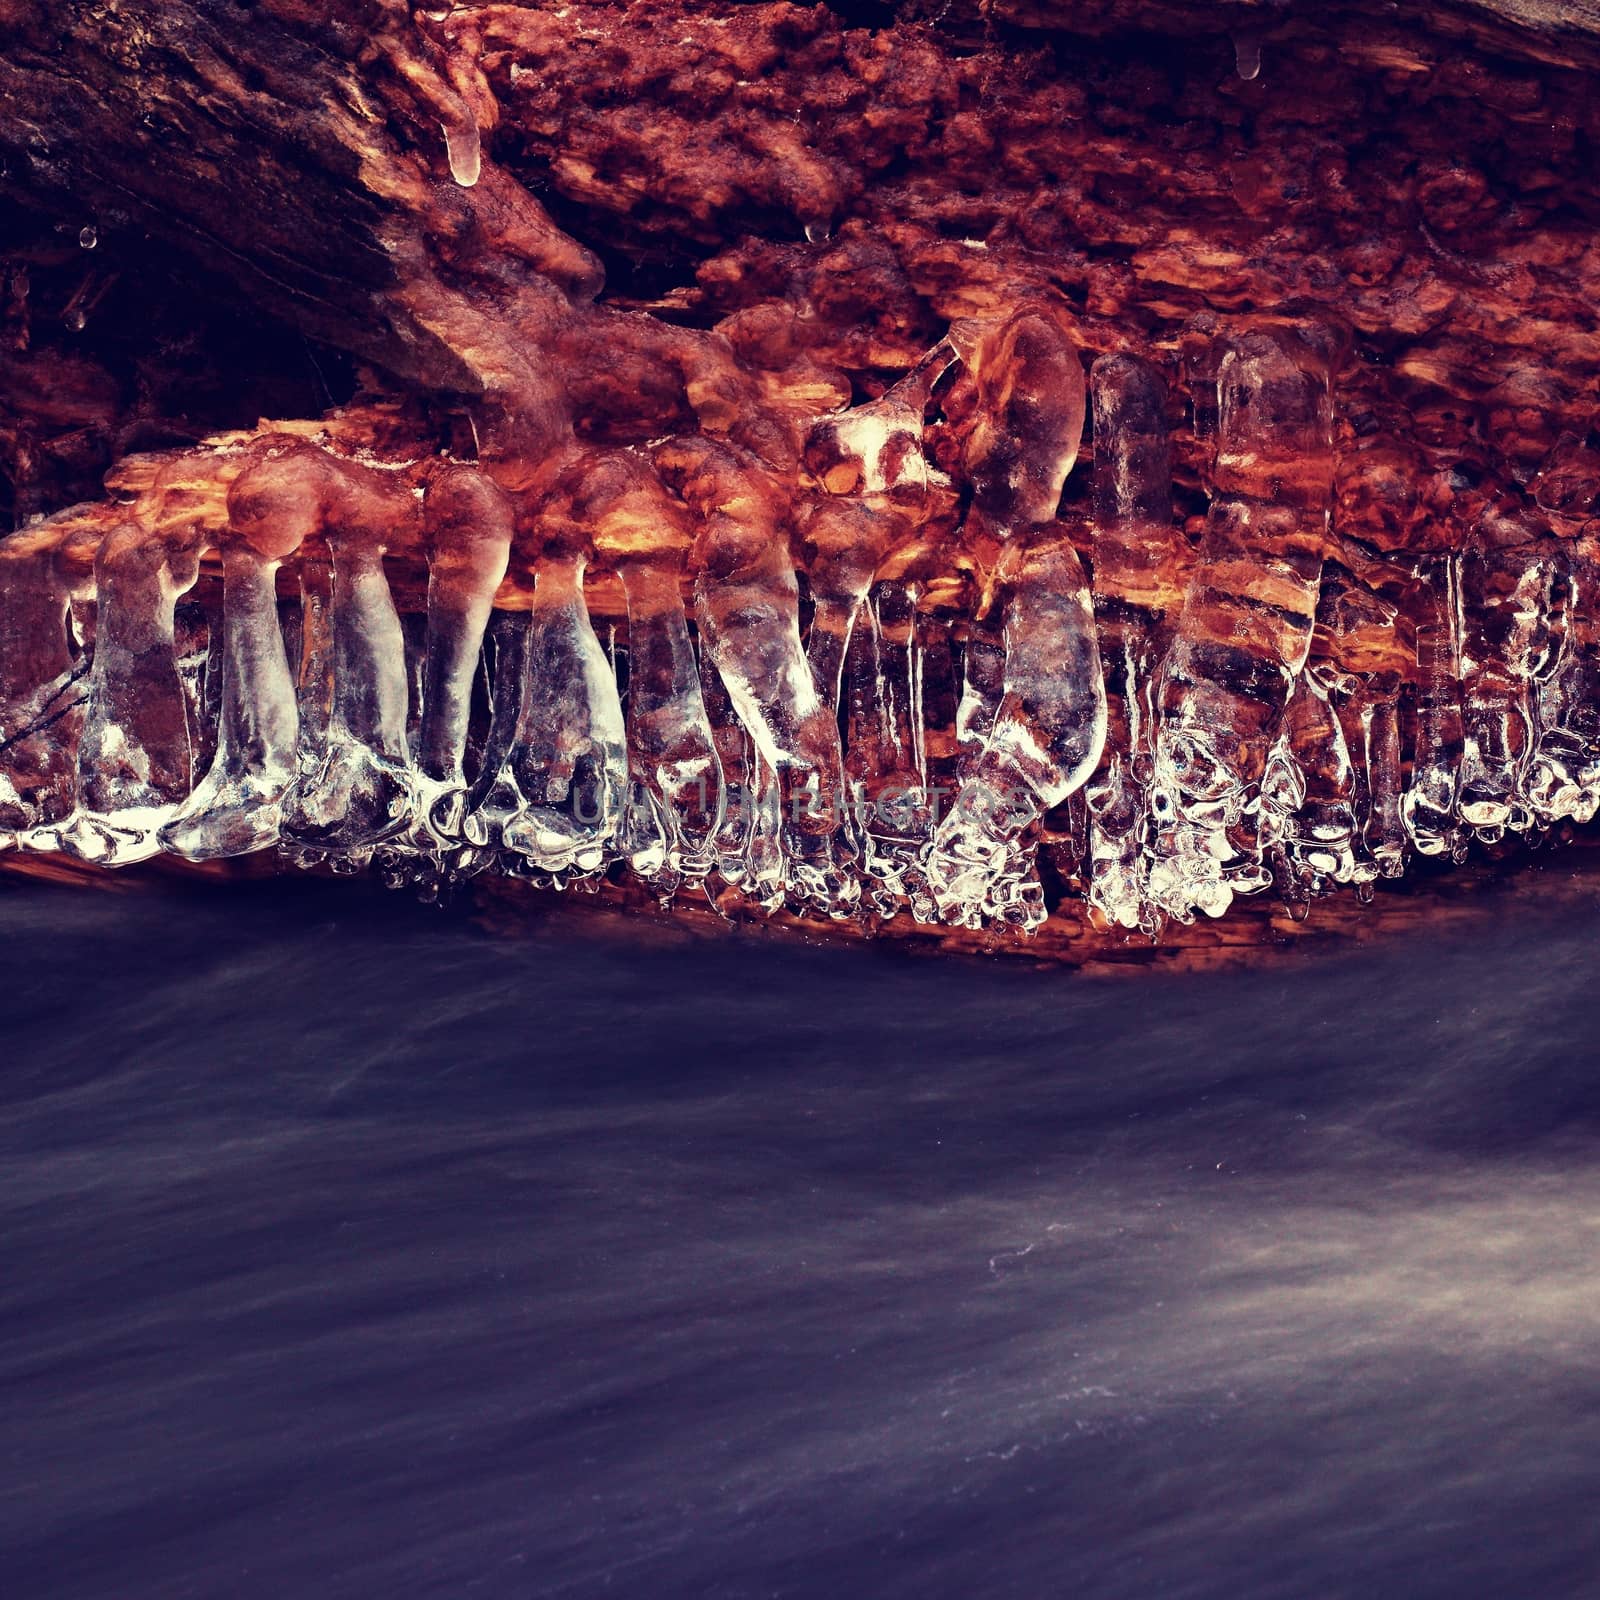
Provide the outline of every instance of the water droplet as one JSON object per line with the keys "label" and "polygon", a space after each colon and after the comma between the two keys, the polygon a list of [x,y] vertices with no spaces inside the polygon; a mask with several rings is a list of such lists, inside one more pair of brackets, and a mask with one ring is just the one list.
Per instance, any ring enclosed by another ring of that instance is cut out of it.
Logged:
{"label": "water droplet", "polygon": [[815,244],[828,242],[832,236],[832,228],[826,223],[807,223],[804,230],[806,241]]}
{"label": "water droplet", "polygon": [[97,228],[91,225],[82,228],[78,235],[78,241],[82,249],[89,250],[96,248],[98,241]]}
{"label": "water droplet", "polygon": [[1233,39],[1236,59],[1236,70],[1239,78],[1247,81],[1256,79],[1261,69],[1261,45],[1259,39],[1246,35],[1239,35]]}
{"label": "water droplet", "polygon": [[82,309],[74,307],[63,313],[63,322],[70,329],[74,331],[82,331],[86,325],[86,315]]}

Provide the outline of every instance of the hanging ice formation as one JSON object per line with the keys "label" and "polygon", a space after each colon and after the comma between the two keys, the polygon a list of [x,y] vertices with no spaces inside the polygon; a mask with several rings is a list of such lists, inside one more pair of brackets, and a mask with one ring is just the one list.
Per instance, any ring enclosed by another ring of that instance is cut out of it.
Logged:
{"label": "hanging ice formation", "polygon": [[[1365,894],[1416,856],[1445,856],[1592,817],[1600,801],[1600,569],[1586,528],[1557,527],[1532,495],[1500,483],[1452,501],[1460,536],[1410,548],[1357,547],[1336,528],[1337,484],[1363,465],[1337,459],[1340,339],[1318,325],[1244,319],[1188,351],[1186,395],[1157,351],[1102,353],[1087,374],[1076,327],[1055,308],[1031,302],[951,328],[920,365],[877,397],[795,423],[792,447],[773,447],[770,417],[637,445],[579,449],[560,424],[550,468],[509,474],[446,456],[384,460],[273,431],[124,468],[116,505],[75,507],[0,540],[0,846],[120,865],[166,851],[198,862],[276,849],[298,864],[378,872],[426,891],[488,871],[559,887],[634,876],[654,893],[837,919],[896,918],[1024,934],[1077,900],[1101,926],[1148,934],[1269,891],[1297,918],[1330,892]],[[1175,502],[1175,446],[1187,403],[1206,505],[1184,525]],[[476,176],[471,129],[447,123],[456,180]],[[1076,466],[1090,410],[1093,468]]]}

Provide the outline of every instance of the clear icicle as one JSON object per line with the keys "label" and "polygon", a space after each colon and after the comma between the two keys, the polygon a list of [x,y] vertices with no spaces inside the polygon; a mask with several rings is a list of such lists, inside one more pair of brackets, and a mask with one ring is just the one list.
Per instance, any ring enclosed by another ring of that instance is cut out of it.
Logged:
{"label": "clear icicle", "polygon": [[928,894],[920,863],[936,822],[923,745],[920,648],[917,638],[917,586],[901,580],[878,585],[852,637],[845,667],[846,767],[861,843],[863,871],[872,890],[874,910],[890,917],[906,902],[919,914],[928,910]]}
{"label": "clear icicle", "polygon": [[1574,541],[1567,556],[1565,581],[1558,586],[1555,610],[1559,618],[1560,648],[1548,672],[1537,682],[1535,705],[1537,738],[1524,789],[1537,820],[1546,824],[1566,817],[1583,823],[1592,819],[1600,800],[1600,552],[1592,535],[1584,534]]}
{"label": "clear icicle", "polygon": [[465,763],[474,688],[495,596],[509,564],[513,519],[511,503],[485,474],[467,465],[449,465],[437,471],[427,485],[423,504],[429,568],[420,716],[416,742],[416,765],[424,790],[424,825],[438,848],[448,851],[469,844],[463,832],[467,808]]}
{"label": "clear icicle", "polygon": [[302,658],[302,683],[308,667],[317,675],[309,687],[324,692],[331,667],[331,698],[324,722],[319,705],[308,719],[302,703],[301,769],[284,800],[282,834],[297,847],[338,852],[349,860],[400,833],[414,817],[418,796],[406,741],[409,691],[403,632],[383,568],[383,547],[375,531],[353,525],[329,527],[327,538],[331,554],[331,597],[308,593],[308,629],[328,630]]}
{"label": "clear icicle", "polygon": [[[686,495],[704,518],[693,549],[695,612],[703,648],[709,652],[735,710],[776,779],[782,846],[789,863],[789,880],[799,901],[834,917],[849,916],[860,896],[842,834],[843,806],[842,751],[837,719],[819,694],[800,639],[797,583],[787,549],[736,461],[719,451],[706,451]],[[771,808],[764,803],[756,809],[763,818]]]}
{"label": "clear icicle", "polygon": [[1030,862],[1018,863],[1017,849],[1025,829],[1082,785],[1101,758],[1106,726],[1106,706],[1092,607],[1083,567],[1064,527],[1054,524],[1038,530],[1020,560],[1005,613],[1003,695],[977,762],[937,831],[928,858],[928,880],[942,912],[962,922],[997,920],[1030,929],[1043,919],[1044,905]]}
{"label": "clear icicle", "polygon": [[[878,661],[879,625],[867,602],[874,581],[893,551],[916,544],[926,515],[930,472],[923,450],[923,421],[933,386],[957,358],[949,343],[940,343],[881,398],[813,423],[805,444],[805,466],[826,493],[813,504],[804,531],[813,554],[807,574],[815,607],[805,644],[814,682],[823,704],[839,713],[850,651],[859,637],[851,695],[888,693],[887,686],[866,684],[863,651]],[[845,847],[864,864],[872,849],[862,835],[861,798],[871,777],[858,759],[851,781],[853,805],[838,821]],[[897,663],[908,668],[914,660],[914,646],[913,653]],[[887,884],[879,883],[881,903]]]}
{"label": "clear icicle", "polygon": [[478,775],[466,796],[462,835],[471,845],[498,850],[505,848],[505,830],[524,815],[527,801],[518,783],[513,761],[528,692],[531,618],[527,612],[493,611],[488,624],[485,650],[490,682],[490,721]]}
{"label": "clear icicle", "polygon": [[[1338,719],[1351,766],[1352,847],[1354,860],[1349,880],[1361,890],[1379,876],[1399,875],[1407,846],[1400,815],[1399,676],[1392,665],[1398,654],[1395,625],[1399,609],[1349,570],[1331,561],[1324,569],[1316,621],[1320,657],[1311,668]],[[1396,575],[1376,568],[1367,577],[1377,582]]]}
{"label": "clear icicle", "polygon": [[785,848],[785,806],[781,778],[757,747],[752,785],[747,798],[750,813],[740,888],[750,902],[770,913],[783,908],[789,887],[788,860]]}
{"label": "clear icicle", "polygon": [[[88,655],[74,656],[69,641],[69,595],[57,571],[54,539],[42,529],[19,532],[0,542],[0,846],[17,835],[66,823],[75,805],[76,753],[87,696]],[[53,835],[41,845],[54,846]]]}
{"label": "clear icicle", "polygon": [[1173,528],[1171,444],[1164,385],[1152,366],[1138,358],[1120,354],[1100,357],[1091,370],[1095,447],[1094,510],[1094,599],[1107,692],[1108,738],[1101,769],[1086,790],[1089,811],[1087,899],[1109,924],[1130,929],[1151,926],[1158,916],[1145,891],[1144,835],[1147,806],[1146,781],[1153,766],[1151,703],[1155,670],[1171,640],[1167,612],[1185,588],[1188,547]]}
{"label": "clear icicle", "polygon": [[964,537],[983,561],[996,541],[1002,554],[985,592],[1008,588],[999,686],[994,683],[994,646],[980,636],[968,643],[966,685],[956,719],[963,765],[959,789],[925,856],[929,888],[942,916],[972,927],[993,921],[1030,930],[1044,919],[1044,897],[1027,831],[1041,813],[1079,787],[1100,757],[1105,728],[1105,702],[1091,607],[1080,560],[1055,518],[1064,483],[1077,458],[1086,413],[1082,361],[1063,324],[1043,310],[1027,306],[1002,319],[955,324],[948,337],[971,376],[978,404],[963,456],[974,493]]}
{"label": "clear icicle", "polygon": [[1458,805],[1462,820],[1478,830],[1524,830],[1534,821],[1534,808],[1523,788],[1534,741],[1534,702],[1537,681],[1549,674],[1559,655],[1556,595],[1565,578],[1563,558],[1550,540],[1535,540],[1505,548],[1471,547],[1460,559],[1463,746]]}
{"label": "clear icicle", "polygon": [[1258,890],[1272,879],[1263,864],[1258,829],[1259,790],[1284,706],[1309,653],[1332,499],[1333,456],[1330,375],[1323,355],[1290,335],[1254,330],[1231,342],[1218,367],[1217,451],[1211,511],[1172,647],[1162,668],[1152,808],[1151,897],[1180,920],[1223,913],[1236,893]]}
{"label": "clear icicle", "polygon": [[[641,559],[624,562],[621,569],[628,609],[629,673],[627,737],[634,784],[647,802],[660,840],[661,861],[653,866],[634,861],[635,870],[647,880],[663,872],[693,884],[703,882],[715,865],[724,809],[723,775],[700,683],[699,672],[682,602],[678,561]],[[657,849],[643,829],[633,851]]]}
{"label": "clear icicle", "polygon": [[220,715],[221,653],[222,636],[220,608],[210,596],[206,604],[192,597],[180,601],[175,610],[175,660],[184,691],[191,750],[191,768],[196,773],[207,771],[215,753]]}
{"label": "clear icicle", "polygon": [[757,776],[754,743],[734,712],[725,687],[705,651],[700,651],[697,663],[701,690],[724,787],[725,803],[713,844],[717,876],[726,884],[737,887],[745,882]]}
{"label": "clear icicle", "polygon": [[1065,481],[1078,457],[1086,411],[1086,394],[1081,358],[1060,322],[1041,311],[1026,308],[1000,321],[959,322],[951,327],[950,341],[971,374],[978,394],[978,415],[965,449],[965,469],[973,488],[976,516],[1003,539],[1055,518]]}
{"label": "clear icicle", "polygon": [[160,835],[163,848],[194,861],[241,855],[273,846],[279,839],[282,797],[295,774],[299,727],[295,693],[278,618],[275,578],[282,557],[264,553],[241,538],[223,538],[222,687],[217,749],[207,773]]}
{"label": "clear icicle", "polygon": [[1302,673],[1295,683],[1268,758],[1261,789],[1262,844],[1279,848],[1293,884],[1290,900],[1297,905],[1333,885],[1353,882],[1356,866],[1355,772],[1340,720],[1331,705],[1324,673],[1315,670]]}
{"label": "clear icicle", "polygon": [[1402,811],[1403,780],[1398,676],[1390,673],[1384,680],[1371,683],[1360,713],[1364,748],[1369,808],[1364,828],[1364,843],[1381,876],[1392,879],[1403,875],[1407,843]]}
{"label": "clear icicle", "polygon": [[955,733],[960,760],[960,780],[964,781],[979,759],[992,728],[1004,693],[1005,649],[1003,635],[984,622],[974,623],[962,649],[962,685],[955,718]]}
{"label": "clear icicle", "polygon": [[1452,852],[1456,846],[1456,805],[1464,744],[1459,667],[1456,560],[1448,556],[1438,564],[1437,581],[1426,588],[1421,598],[1423,618],[1416,626],[1416,736],[1410,779],[1400,801],[1402,815],[1410,840],[1421,855],[1435,856]]}
{"label": "clear icicle", "polygon": [[503,826],[503,844],[541,870],[554,873],[595,873],[605,866],[621,821],[628,792],[626,734],[620,697],[612,666],[593,629],[582,593],[583,555],[551,553],[541,560],[528,628],[528,676],[511,769],[526,804],[522,814]]}
{"label": "clear icicle", "polygon": [[189,710],[175,655],[175,613],[177,598],[198,580],[200,538],[197,530],[158,533],[131,519],[107,532],[95,560],[96,642],[87,703],[77,754],[77,811],[61,838],[64,849],[104,865],[121,865],[145,859],[159,852],[158,831],[188,796],[192,780]]}

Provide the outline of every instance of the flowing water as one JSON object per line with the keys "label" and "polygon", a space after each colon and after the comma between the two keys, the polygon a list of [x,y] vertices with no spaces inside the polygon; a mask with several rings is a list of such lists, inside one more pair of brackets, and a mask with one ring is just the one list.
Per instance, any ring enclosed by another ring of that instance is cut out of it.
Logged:
{"label": "flowing water", "polygon": [[1593,901],[1478,915],[1471,925],[1240,973],[1119,979],[754,941],[643,946],[581,917],[515,941],[345,885],[306,883],[98,894],[0,881],[0,1592],[9,1600],[387,1597],[1083,1597],[1577,1597],[1600,1593],[1600,1186]]}

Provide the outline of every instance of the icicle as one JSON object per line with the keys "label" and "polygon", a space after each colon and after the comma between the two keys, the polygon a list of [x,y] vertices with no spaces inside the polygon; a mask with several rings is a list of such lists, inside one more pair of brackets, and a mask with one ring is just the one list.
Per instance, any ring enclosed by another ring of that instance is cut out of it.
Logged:
{"label": "icicle", "polygon": [[[32,829],[49,829],[68,820],[75,804],[76,754],[87,696],[88,655],[74,657],[69,642],[69,595],[57,567],[54,532],[38,527],[0,539],[0,845]],[[55,848],[57,841],[53,835],[29,841],[32,848]]]}
{"label": "icicle", "polygon": [[701,690],[724,787],[725,801],[723,813],[713,842],[717,876],[729,886],[742,886],[748,870],[747,859],[754,812],[757,771],[754,743],[733,710],[727,691],[706,652],[700,651],[697,663]]}
{"label": "icicle", "polygon": [[208,770],[216,751],[221,712],[222,620],[218,597],[211,593],[204,601],[192,598],[179,602],[175,615],[175,658],[184,692],[190,739],[192,769],[198,773]]}
{"label": "icicle", "polygon": [[[922,444],[924,417],[934,384],[956,360],[954,349],[941,342],[880,399],[819,420],[809,431],[804,452],[807,469],[827,493],[813,503],[805,525],[806,542],[812,554],[807,573],[815,608],[805,643],[814,683],[824,705],[839,712],[848,652],[862,639],[854,660],[851,693],[859,709],[864,697],[882,700],[887,714],[889,688],[877,680],[879,627],[866,601],[875,579],[893,553],[917,544],[926,518],[930,473]],[[863,831],[872,821],[862,806],[868,791],[882,783],[919,785],[898,762],[881,772],[864,750],[851,767],[852,804],[840,821],[840,835],[865,869],[887,873],[878,882],[879,913],[891,914],[903,873],[918,824],[904,816],[883,835],[901,865],[890,868],[888,856],[877,856]],[[926,811],[926,796],[912,797],[911,806]],[[908,670],[912,658],[902,655],[896,664]],[[903,701],[911,686],[904,682],[898,692]],[[912,619],[907,615],[904,626],[908,642]]]}
{"label": "icicle", "polygon": [[1263,866],[1257,824],[1260,785],[1284,705],[1309,652],[1331,504],[1333,457],[1329,373],[1322,356],[1291,337],[1261,331],[1244,334],[1230,346],[1219,365],[1217,441],[1213,502],[1174,643],[1162,668],[1152,810],[1155,826],[1150,894],[1168,913],[1185,920],[1197,909],[1212,917],[1225,911],[1235,893],[1262,889],[1272,876]]}
{"label": "icicle", "polygon": [[1458,801],[1461,819],[1478,830],[1511,828],[1522,832],[1534,821],[1535,803],[1523,787],[1534,740],[1533,715],[1537,680],[1549,676],[1560,652],[1555,628],[1557,591],[1565,580],[1564,561],[1550,540],[1536,539],[1507,548],[1471,548],[1460,558],[1463,754]]}
{"label": "icicle", "polygon": [[880,916],[892,916],[906,902],[916,911],[926,910],[928,895],[920,863],[938,818],[929,788],[922,725],[920,646],[917,637],[917,586],[904,580],[879,584],[852,638],[846,665],[846,766],[862,850],[862,868],[873,890],[873,907]]}
{"label": "icicle", "polygon": [[635,870],[648,880],[663,871],[696,885],[714,868],[724,809],[723,778],[682,603],[678,562],[642,559],[623,562],[620,569],[627,599],[629,632],[627,736],[634,787],[642,790],[660,842],[661,861],[653,867],[637,859],[638,852],[656,850],[643,827],[632,846]]}
{"label": "icicle", "polygon": [[[299,552],[301,633],[296,688],[298,731],[296,751],[296,783],[314,783],[328,756],[332,731],[335,675],[333,619],[333,571],[331,555],[324,539],[319,536],[302,544]],[[291,847],[291,860],[304,867],[323,859],[323,852],[297,845]]]}
{"label": "icicle", "polygon": [[[403,831],[415,816],[418,794],[406,739],[409,697],[403,632],[383,568],[385,541],[416,512],[408,489],[354,477],[354,470],[339,466],[322,469],[335,474],[330,481],[312,480],[331,500],[325,536],[331,555],[331,597],[306,590],[307,646],[302,658],[302,684],[318,703],[308,709],[302,694],[301,767],[283,802],[282,835],[296,847],[337,852],[362,866],[373,847]],[[331,697],[324,711],[321,697],[328,692],[331,668]]]}
{"label": "icicle", "polygon": [[960,760],[960,776],[962,782],[979,759],[993,726],[1004,691],[1005,652],[1003,635],[985,622],[973,623],[962,652],[962,687],[956,711],[954,728]]}
{"label": "icicle", "polygon": [[1372,680],[1360,715],[1363,730],[1369,809],[1364,828],[1364,843],[1382,877],[1393,879],[1403,875],[1407,840],[1402,814],[1403,778],[1401,756],[1399,678],[1393,673]]}
{"label": "icicle", "polygon": [[528,676],[510,769],[526,803],[521,815],[502,826],[503,844],[546,872],[594,873],[605,867],[628,793],[626,734],[619,693],[610,663],[594,631],[582,593],[584,554],[551,552],[541,559],[528,631]]}
{"label": "icicle", "polygon": [[221,711],[216,753],[206,774],[173,819],[160,832],[162,847],[194,861],[240,855],[276,845],[280,833],[282,796],[295,775],[299,725],[295,696],[276,605],[276,572],[293,547],[271,542],[255,543],[230,533],[222,541],[223,591]]}
{"label": "icicle", "polygon": [[1416,737],[1410,780],[1400,802],[1405,828],[1418,852],[1429,857],[1454,851],[1457,795],[1464,744],[1457,637],[1457,586],[1455,557],[1444,557],[1439,578],[1419,599],[1425,618],[1416,627]]}
{"label": "icicle", "polygon": [[1082,565],[1063,526],[1050,525],[1037,531],[1020,560],[1005,613],[1003,695],[975,766],[937,832],[927,860],[930,885],[941,910],[955,921],[999,920],[1030,928],[1043,918],[1044,906],[1029,862],[1018,862],[1017,848],[1026,827],[1081,786],[1099,761],[1105,736],[1106,705],[1091,603]]}
{"label": "icicle", "polygon": [[416,764],[424,786],[424,822],[437,847],[447,851],[469,842],[463,833],[467,807],[465,762],[474,687],[495,596],[508,567],[513,518],[510,502],[484,473],[467,465],[448,465],[437,470],[427,485],[423,504],[429,566],[426,631],[420,696],[421,714],[416,740]]}
{"label": "icicle", "polygon": [[784,796],[780,776],[756,747],[753,784],[746,795],[750,813],[743,865],[741,888],[746,899],[771,914],[784,906],[790,884],[788,872],[789,860],[785,848]]}
{"label": "icicle", "polygon": [[963,455],[974,493],[965,538],[980,560],[987,560],[986,541],[998,541],[1002,555],[986,589],[1008,587],[998,701],[995,693],[993,644],[979,635],[967,647],[966,685],[957,717],[957,737],[963,748],[960,787],[925,856],[929,888],[942,916],[972,927],[991,921],[1031,930],[1046,912],[1031,842],[1023,836],[1044,811],[1080,786],[1099,759],[1105,735],[1105,701],[1091,607],[1081,563],[1063,529],[1054,521],[1065,480],[1076,460],[1085,418],[1085,392],[1081,360],[1063,325],[1043,311],[1025,307],[1004,320],[956,324],[949,337],[971,376],[979,404]]}
{"label": "icicle", "polygon": [[1107,695],[1108,739],[1102,766],[1086,790],[1089,812],[1087,898],[1109,924],[1130,929],[1148,926],[1158,914],[1145,893],[1144,826],[1147,803],[1145,783],[1154,761],[1150,707],[1155,669],[1171,641],[1168,613],[1185,591],[1188,546],[1173,527],[1170,438],[1164,385],[1150,364],[1129,355],[1107,355],[1096,361],[1091,372],[1095,446],[1094,600]]}
{"label": "icicle", "polygon": [[525,812],[527,801],[518,784],[512,762],[528,692],[531,617],[525,612],[493,611],[488,624],[485,651],[490,679],[490,721],[479,772],[465,799],[462,835],[471,845],[498,850],[505,848],[504,831]]}
{"label": "icicle", "polygon": [[1059,321],[1040,311],[1026,308],[999,322],[961,322],[952,326],[949,339],[973,377],[978,394],[979,413],[965,448],[965,466],[978,516],[1002,539],[1054,518],[1065,482],[1077,458],[1085,420],[1086,398],[1081,358]]}
{"label": "icicle", "polygon": [[190,793],[192,774],[188,710],[175,656],[175,602],[198,578],[200,538],[196,528],[159,533],[132,519],[107,532],[94,562],[97,615],[95,651],[77,757],[77,813],[62,835],[63,847],[84,859],[115,866],[146,859],[159,851],[158,831]]}
{"label": "icicle", "polygon": [[1582,535],[1568,548],[1565,579],[1558,587],[1554,605],[1560,645],[1549,672],[1540,678],[1535,687],[1536,743],[1523,788],[1537,821],[1546,824],[1564,818],[1585,822],[1591,820],[1600,801],[1600,561],[1592,535]]}
{"label": "icicle", "polygon": [[[1291,899],[1308,899],[1328,885],[1353,882],[1356,869],[1355,773],[1341,724],[1329,700],[1326,672],[1314,668],[1297,678],[1268,758],[1261,788],[1263,844],[1278,846],[1296,887]],[[1282,888],[1282,871],[1274,875]]]}
{"label": "icicle", "polygon": [[841,827],[844,818],[842,752],[837,720],[818,692],[800,640],[797,584],[787,550],[756,476],[720,447],[701,444],[684,490],[686,501],[703,517],[691,557],[699,632],[738,715],[777,781],[782,844],[789,861],[789,882],[799,901],[833,917],[849,915],[860,897]]}
{"label": "icicle", "polygon": [[1379,876],[1396,876],[1403,866],[1406,841],[1400,818],[1399,675],[1394,666],[1400,654],[1395,625],[1399,610],[1370,585],[1400,576],[1384,567],[1373,567],[1365,581],[1334,561],[1324,569],[1316,620],[1317,657],[1309,668],[1337,718],[1351,767],[1350,803],[1353,822],[1351,884],[1369,884]]}
{"label": "icicle", "polygon": [[824,527],[835,548],[813,563],[808,575],[813,605],[811,621],[806,634],[806,653],[817,694],[823,704],[837,710],[840,702],[844,657],[879,562],[878,531],[871,508],[859,501],[824,501],[813,516],[807,528],[814,538]]}

